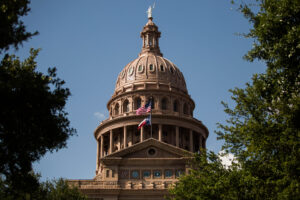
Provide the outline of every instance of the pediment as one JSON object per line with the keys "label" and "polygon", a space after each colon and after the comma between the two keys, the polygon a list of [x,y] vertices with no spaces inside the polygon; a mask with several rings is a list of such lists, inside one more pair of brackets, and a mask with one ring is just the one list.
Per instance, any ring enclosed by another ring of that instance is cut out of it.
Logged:
{"label": "pediment", "polygon": [[152,145],[140,150],[133,152],[123,156],[123,158],[178,158],[183,157],[177,154],[173,153],[172,153],[163,149],[159,148],[155,146]]}
{"label": "pediment", "polygon": [[119,158],[117,159],[128,158],[156,158],[160,159],[165,158],[177,158],[190,157],[194,154],[193,153],[163,142],[161,142],[153,138],[151,138],[131,146],[121,150],[117,152],[115,152],[101,159],[107,160],[105,159],[112,159]]}

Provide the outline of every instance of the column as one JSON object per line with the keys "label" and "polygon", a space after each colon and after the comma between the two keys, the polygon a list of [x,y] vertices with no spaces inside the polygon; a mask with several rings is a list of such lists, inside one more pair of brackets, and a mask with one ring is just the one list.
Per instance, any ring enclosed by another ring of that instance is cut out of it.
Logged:
{"label": "column", "polygon": [[123,145],[125,149],[127,146],[127,126],[124,126],[123,131],[124,131],[123,134],[124,134],[123,136],[124,140],[123,138],[124,145]]}
{"label": "column", "polygon": [[96,174],[98,174],[99,162],[99,149],[100,147],[99,140],[97,140],[97,153],[96,166]]}
{"label": "column", "polygon": [[179,147],[179,128],[180,127],[176,126],[176,147]]}
{"label": "column", "polygon": [[122,149],[121,148],[121,136],[119,131],[118,134],[118,143],[117,147],[118,145],[118,150]]}
{"label": "column", "polygon": [[158,139],[160,141],[162,141],[162,124],[157,125],[159,126]]}
{"label": "column", "polygon": [[155,47],[156,45],[155,41],[155,37],[151,38],[153,39],[152,42],[152,46]]}
{"label": "column", "polygon": [[128,142],[128,146],[132,146],[133,140],[133,134],[132,127],[130,133],[129,131],[130,135],[130,140]]}
{"label": "column", "polygon": [[190,145],[189,143],[190,147],[189,150],[192,152],[194,152],[193,145],[194,147],[193,142],[193,130],[191,129],[190,128],[189,141]]}
{"label": "column", "polygon": [[101,147],[100,152],[100,158],[104,157],[103,156],[103,152],[104,148],[103,143],[104,145],[103,138],[104,140],[103,133],[100,138],[100,144],[101,142],[100,147]]}
{"label": "column", "polygon": [[141,127],[140,132],[140,142],[142,142],[144,138],[144,127]]}
{"label": "column", "polygon": [[109,145],[110,143],[109,150],[109,154],[110,154],[114,151],[112,150],[113,146],[113,132],[114,131],[110,130],[110,135],[109,140],[110,138]]}
{"label": "column", "polygon": [[202,135],[200,133],[199,142],[199,148],[203,148],[202,143]]}
{"label": "column", "polygon": [[149,36],[150,35],[146,34],[146,47],[150,46],[149,45]]}

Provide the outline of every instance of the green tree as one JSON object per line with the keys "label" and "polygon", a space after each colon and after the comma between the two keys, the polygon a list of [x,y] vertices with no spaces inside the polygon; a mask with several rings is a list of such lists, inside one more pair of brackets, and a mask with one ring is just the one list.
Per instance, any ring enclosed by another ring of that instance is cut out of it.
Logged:
{"label": "green tree", "polygon": [[51,200],[55,199],[64,200],[84,200],[88,198],[80,192],[77,187],[70,187],[66,181],[62,179],[58,179],[51,182],[49,181],[47,181],[41,184],[41,192],[38,194],[42,194],[44,193],[46,194],[44,198],[41,198],[41,200]]}
{"label": "green tree", "polygon": [[27,15],[30,10],[28,6],[30,2],[29,0],[1,0],[0,3],[0,53],[4,50],[8,50],[11,45],[13,45],[17,50],[18,46],[18,45],[22,44],[22,42],[27,40],[33,36],[38,34],[38,32],[31,33],[26,31],[26,27],[20,19],[22,17]]}
{"label": "green tree", "polygon": [[[246,4],[240,4],[240,10],[253,26],[245,37],[254,39],[253,48],[245,55],[245,60],[252,61],[257,59],[266,63],[267,68],[265,73],[254,75],[251,82],[247,83],[244,89],[237,88],[230,90],[235,105],[232,109],[224,102],[225,112],[230,116],[226,124],[219,124],[218,139],[225,139],[224,149],[234,154],[239,163],[239,167],[234,169],[227,169],[222,177],[217,173],[211,173],[222,169],[214,160],[208,164],[212,169],[201,176],[205,178],[210,173],[209,180],[219,180],[210,182],[205,181],[206,186],[199,182],[199,188],[208,188],[212,193],[218,192],[217,199],[240,199],[300,199],[300,193],[300,119],[300,0],[256,0]],[[176,193],[182,189],[181,179],[178,185],[171,193],[178,197]],[[222,187],[231,186],[224,192],[229,196],[221,197]],[[209,199],[208,196],[202,196],[197,199]],[[181,195],[189,195],[183,191]],[[191,173],[201,173],[197,170]],[[221,180],[223,184],[216,184]],[[236,191],[229,194],[228,191]],[[234,177],[239,177],[236,181]]]}
{"label": "green tree", "polygon": [[[56,199],[51,197],[56,193],[59,193],[57,199],[83,199],[75,197],[78,192],[77,190],[69,190],[66,185],[62,180],[52,183],[48,182],[40,183],[38,178],[32,170],[32,163],[38,160],[47,152],[57,150],[66,146],[67,139],[75,133],[75,130],[69,126],[70,122],[67,118],[67,114],[64,109],[67,99],[70,95],[69,89],[63,87],[65,82],[56,77],[56,69],[51,67],[46,75],[36,71],[37,64],[35,60],[39,50],[35,50],[31,49],[29,57],[22,62],[14,55],[5,55],[0,64],[0,92],[1,96],[0,113],[0,199]],[[26,31],[26,28],[20,18],[26,16],[30,10],[29,6],[30,0],[0,0],[0,53],[7,50],[12,46],[17,49],[19,45],[33,36],[38,34],[38,32],[31,33]]]}
{"label": "green tree", "polygon": [[[39,187],[32,193],[28,193],[23,196],[19,196],[21,197],[18,199],[22,199],[47,200],[86,200],[87,198],[86,196],[81,193],[80,192],[77,187],[70,187],[67,182],[63,179],[61,178],[57,180],[47,181],[40,183]],[[0,199],[3,200],[16,200],[16,196],[4,193],[2,189],[3,188],[5,187],[3,182],[0,177]],[[38,179],[39,179],[39,175],[32,175],[34,176]]]}
{"label": "green tree", "polygon": [[211,152],[207,152],[202,150],[201,154],[196,154],[194,159],[191,164],[192,168],[189,174],[181,177],[174,187],[169,190],[170,194],[169,199],[180,200],[184,199],[195,200],[209,200],[213,199],[215,200],[222,199],[226,200],[237,199],[242,199],[242,194],[236,191],[240,191],[240,187],[244,187],[238,183],[242,175],[237,164],[233,164],[232,168],[227,168],[223,166],[219,156]]}
{"label": "green tree", "polygon": [[15,194],[17,196],[33,192],[39,185],[38,180],[32,174],[32,162],[39,160],[46,152],[58,150],[66,146],[66,140],[75,133],[75,129],[69,127],[70,123],[67,118],[67,114],[64,109],[67,99],[70,95],[69,89],[63,87],[65,82],[56,77],[56,68],[48,69],[48,74],[44,74],[36,71],[37,64],[35,60],[39,50],[35,50],[31,49],[29,57],[22,62],[19,58],[13,55],[6,55],[0,65],[0,92],[1,96],[0,113],[0,176],[2,177],[7,193]]}

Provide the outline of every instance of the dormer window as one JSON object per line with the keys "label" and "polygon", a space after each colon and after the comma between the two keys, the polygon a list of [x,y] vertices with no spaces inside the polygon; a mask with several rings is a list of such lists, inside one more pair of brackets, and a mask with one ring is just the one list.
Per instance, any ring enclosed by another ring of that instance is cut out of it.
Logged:
{"label": "dormer window", "polygon": [[150,64],[149,67],[150,72],[154,72],[155,70],[154,65],[152,64]]}
{"label": "dormer window", "polygon": [[133,66],[131,66],[128,71],[128,74],[129,76],[132,75],[134,70]]}
{"label": "dormer window", "polygon": [[153,69],[153,65],[151,63],[149,67],[152,72]]}
{"label": "dormer window", "polygon": [[139,73],[142,73],[144,68],[143,65],[139,65],[138,70]]}
{"label": "dormer window", "polygon": [[174,71],[172,67],[170,67],[170,70],[173,75],[174,73]]}
{"label": "dormer window", "polygon": [[160,71],[165,71],[164,68],[164,66],[162,65],[160,65]]}

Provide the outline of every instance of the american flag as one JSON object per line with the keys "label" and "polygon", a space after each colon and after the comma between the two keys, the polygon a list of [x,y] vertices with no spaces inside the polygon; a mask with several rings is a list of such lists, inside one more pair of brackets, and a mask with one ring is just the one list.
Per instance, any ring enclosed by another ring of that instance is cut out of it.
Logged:
{"label": "american flag", "polygon": [[148,103],[141,107],[136,110],[136,114],[139,115],[141,115],[151,112],[151,101],[148,102]]}

